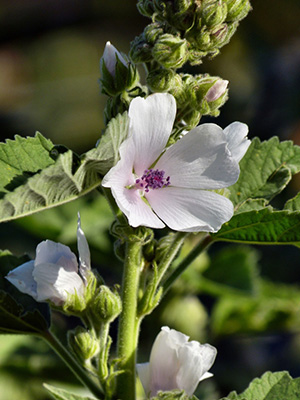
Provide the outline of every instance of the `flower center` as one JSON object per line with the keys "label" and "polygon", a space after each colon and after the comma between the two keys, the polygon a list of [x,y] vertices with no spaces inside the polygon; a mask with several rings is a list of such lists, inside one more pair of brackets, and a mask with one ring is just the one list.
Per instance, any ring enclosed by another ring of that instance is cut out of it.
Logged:
{"label": "flower center", "polygon": [[170,184],[170,176],[164,179],[165,171],[156,169],[157,170],[150,169],[146,169],[143,174],[141,178],[137,179],[136,178],[135,184],[136,183],[135,187],[141,189],[148,193],[150,189],[158,189],[169,186]]}

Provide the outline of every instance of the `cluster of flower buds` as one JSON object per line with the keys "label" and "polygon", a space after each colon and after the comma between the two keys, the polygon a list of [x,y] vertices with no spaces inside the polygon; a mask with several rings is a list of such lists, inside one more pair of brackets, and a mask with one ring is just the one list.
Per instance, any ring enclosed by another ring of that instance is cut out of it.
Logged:
{"label": "cluster of flower buds", "polygon": [[189,74],[177,74],[174,70],[160,68],[150,71],[147,77],[147,84],[153,92],[169,92],[175,97],[177,105],[177,122],[184,121],[186,128],[191,129],[199,123],[201,116],[206,115],[218,116],[220,107],[224,104],[228,97],[228,81],[217,77],[213,77],[206,74],[193,76]]}
{"label": "cluster of flower buds", "polygon": [[251,8],[250,0],[176,0],[172,1],[166,0],[138,0],[138,9],[144,15],[151,18],[154,22],[146,27],[143,33],[132,42],[130,56],[134,62],[144,62],[155,61],[165,68],[179,68],[188,60],[193,65],[200,64],[203,57],[217,55],[221,47],[227,44],[236,30],[240,20],[246,17]]}

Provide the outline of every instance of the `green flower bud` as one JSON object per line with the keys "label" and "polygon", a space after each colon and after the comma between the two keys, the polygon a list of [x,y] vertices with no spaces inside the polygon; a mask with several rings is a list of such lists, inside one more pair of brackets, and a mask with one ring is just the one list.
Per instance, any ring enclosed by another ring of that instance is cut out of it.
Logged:
{"label": "green flower bud", "polygon": [[182,66],[187,60],[188,56],[188,47],[187,42],[184,38],[183,40],[171,34],[162,34],[159,38],[155,44],[152,51],[153,58],[160,64],[165,68],[178,68]]}
{"label": "green flower bud", "polygon": [[224,1],[216,0],[209,0],[203,2],[201,17],[202,17],[202,24],[206,25],[209,27],[213,27],[222,23],[225,21],[227,14],[227,5]]}
{"label": "green flower bud", "polygon": [[161,68],[150,71],[147,77],[147,83],[150,89],[154,92],[167,92],[171,90],[176,83],[176,79],[175,78],[176,74],[175,71],[168,69]]}
{"label": "green flower bud", "polygon": [[239,21],[246,17],[248,13],[252,8],[249,0],[227,0],[227,7],[228,11],[226,21],[228,22]]}
{"label": "green flower bud", "polygon": [[153,5],[153,1],[151,0],[139,0],[137,4],[137,7],[140,13],[145,16],[151,18],[155,11]]}
{"label": "green flower bud", "polygon": [[112,96],[123,92],[132,88],[139,83],[139,76],[136,67],[124,58],[110,42],[107,42],[105,48],[103,55],[100,61],[101,78],[100,80],[102,93]]}
{"label": "green flower bud", "polygon": [[146,28],[144,30],[144,36],[147,42],[153,44],[154,44],[157,39],[159,38],[159,36],[163,34],[163,30],[160,24],[158,23],[153,23],[146,26]]}
{"label": "green flower bud", "polygon": [[129,55],[131,59],[134,63],[141,63],[148,62],[153,60],[152,51],[152,45],[148,43],[144,33],[142,33],[142,34],[134,39],[130,44],[130,50]]}
{"label": "green flower bud", "polygon": [[85,361],[90,359],[97,355],[99,351],[99,345],[98,341],[93,334],[81,326],[77,326],[75,330],[68,332],[68,344],[73,352],[81,361]]}
{"label": "green flower bud", "polygon": [[122,309],[122,304],[121,299],[119,295],[116,291],[111,291],[106,285],[101,285],[98,289],[97,293],[96,293],[94,298],[90,304],[90,310],[93,315],[93,318],[99,322],[104,323],[109,323],[113,321],[120,313]]}
{"label": "green flower bud", "polygon": [[211,46],[210,50],[214,48],[219,48],[223,46],[228,43],[230,39],[236,30],[238,25],[238,21],[230,24],[222,24],[214,28],[211,32]]}

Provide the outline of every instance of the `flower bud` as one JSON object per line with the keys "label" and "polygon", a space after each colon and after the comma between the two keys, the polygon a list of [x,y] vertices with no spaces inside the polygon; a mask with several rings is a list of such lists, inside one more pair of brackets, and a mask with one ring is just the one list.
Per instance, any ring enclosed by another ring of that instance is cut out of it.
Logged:
{"label": "flower bud", "polygon": [[208,102],[212,102],[220,98],[226,91],[229,81],[220,79],[218,79],[208,91],[205,96],[205,100]]}
{"label": "flower bud", "polygon": [[79,359],[83,361],[88,360],[97,355],[99,351],[99,345],[98,341],[93,334],[81,326],[77,326],[75,330],[68,332],[68,343],[70,347],[74,353]]}
{"label": "flower bud", "polygon": [[141,63],[148,62],[153,60],[152,53],[152,45],[148,43],[144,33],[142,33],[142,34],[136,37],[130,44],[130,50],[129,55],[131,60],[135,63]]}
{"label": "flower bud", "polygon": [[139,76],[135,66],[125,60],[125,59],[110,42],[107,42],[105,48],[103,55],[100,61],[101,78],[100,80],[102,93],[112,96],[116,95],[132,88],[137,84],[139,80]]}
{"label": "flower bud", "polygon": [[178,68],[182,66],[187,60],[188,56],[188,50],[187,41],[171,34],[162,34],[159,38],[155,44],[152,51],[153,58],[160,64],[165,68]]}
{"label": "flower bud", "polygon": [[139,0],[137,4],[137,7],[140,13],[145,16],[151,18],[155,11],[154,12],[153,1],[151,0]]}
{"label": "flower bud", "polygon": [[216,0],[210,0],[203,2],[202,13],[201,12],[202,22],[203,26],[204,24],[208,26],[209,27],[213,27],[222,23],[225,21],[227,14],[227,5],[224,1]]}
{"label": "flower bud", "polygon": [[115,291],[111,291],[106,285],[101,285],[98,289],[98,291],[95,296],[90,305],[94,318],[103,323],[109,323],[113,321],[120,313],[122,309],[122,303],[119,294]]}
{"label": "flower bud", "polygon": [[146,27],[144,30],[144,36],[147,42],[153,44],[154,44],[159,37],[159,36],[163,34],[163,30],[160,24],[156,23],[152,23],[147,26]]}
{"label": "flower bud", "polygon": [[239,21],[246,17],[246,16],[251,9],[252,8],[249,0],[227,0],[227,8],[228,10],[226,20],[228,22],[235,21]]}
{"label": "flower bud", "polygon": [[153,92],[165,92],[170,91],[173,87],[176,81],[175,76],[176,75],[175,71],[169,69],[159,68],[160,69],[151,70],[148,75],[147,78],[147,83],[150,88]]}

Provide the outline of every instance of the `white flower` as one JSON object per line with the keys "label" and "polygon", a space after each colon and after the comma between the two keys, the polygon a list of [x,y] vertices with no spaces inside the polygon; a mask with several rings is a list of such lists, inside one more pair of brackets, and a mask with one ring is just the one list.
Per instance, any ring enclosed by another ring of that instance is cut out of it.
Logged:
{"label": "white flower", "polygon": [[106,44],[101,60],[101,64],[104,63],[109,73],[115,78],[115,74],[117,59],[127,68],[127,64],[125,60],[118,50],[108,41]]}
{"label": "white flower", "polygon": [[[169,94],[156,93],[146,98],[137,97],[130,103],[129,112],[130,121],[128,137],[119,148],[120,160],[104,177],[102,185],[111,188],[114,197],[120,209],[127,217],[131,226],[136,227],[141,225],[156,228],[162,228],[166,225],[174,230],[187,232],[198,231],[215,232],[219,230],[222,224],[230,219],[233,214],[233,206],[230,200],[210,190],[225,188],[236,182],[239,175],[239,164],[234,152],[239,156],[244,154],[250,142],[245,146],[244,140],[246,125],[236,122],[234,128],[225,132],[218,126],[214,124],[204,124],[194,128],[173,145],[166,149],[176,114],[176,105],[174,97]],[[229,134],[233,136],[228,138]]]}
{"label": "white flower", "polygon": [[9,272],[6,278],[23,293],[31,295],[36,300],[40,302],[49,300],[56,305],[61,305],[67,300],[68,294],[74,294],[83,295],[87,280],[87,276],[90,270],[90,254],[88,244],[80,224],[80,217],[78,217],[77,237],[80,265],[78,270],[78,263],[76,257],[68,246],[48,240],[41,242],[36,249],[36,256],[35,260],[30,261]]}
{"label": "white flower", "polygon": [[194,392],[199,382],[212,376],[208,371],[211,367],[215,359],[217,351],[214,347],[208,344],[201,345],[198,341],[188,341],[189,337],[175,330],[166,327],[162,327],[160,332],[156,338],[151,351],[149,363],[137,364],[137,370],[144,389],[147,396],[155,396],[158,391],[168,391],[176,389],[184,390],[190,397]]}

